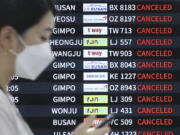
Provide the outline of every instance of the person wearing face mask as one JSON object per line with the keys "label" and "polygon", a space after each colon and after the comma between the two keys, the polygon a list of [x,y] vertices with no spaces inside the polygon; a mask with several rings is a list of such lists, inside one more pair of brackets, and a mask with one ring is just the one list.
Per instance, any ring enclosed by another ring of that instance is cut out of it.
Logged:
{"label": "person wearing face mask", "polygon": [[[48,42],[54,27],[54,21],[53,23],[54,13],[53,4],[48,0],[0,0],[0,19],[1,17],[0,26],[0,135],[33,135],[32,131],[21,115],[15,104],[10,100],[11,96],[7,89],[10,79],[14,75],[27,79],[36,80],[37,78],[43,71],[54,59],[51,53],[51,48]],[[73,135],[103,135],[110,131],[109,125],[98,129],[93,129],[89,130],[91,124],[95,116],[90,116],[88,123],[82,123],[73,131]]]}
{"label": "person wearing face mask", "polygon": [[20,35],[17,35],[17,38],[22,45],[23,45],[24,49],[21,53],[18,53],[16,52],[12,49],[8,50],[15,56],[16,56],[15,70],[15,75],[22,78],[26,79],[35,80],[39,75],[49,64],[50,63],[54,60],[54,58],[51,53],[51,48],[48,42],[45,42],[41,44],[33,45],[27,45],[27,44]]}

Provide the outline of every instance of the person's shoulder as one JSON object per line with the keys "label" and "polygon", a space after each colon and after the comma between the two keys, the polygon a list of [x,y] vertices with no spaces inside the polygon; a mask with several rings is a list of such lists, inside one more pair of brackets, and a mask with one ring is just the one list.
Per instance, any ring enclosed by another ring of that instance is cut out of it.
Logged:
{"label": "person's shoulder", "polygon": [[8,98],[8,94],[7,96],[1,89],[0,91],[0,104],[1,102],[0,106],[1,105],[4,103],[5,104],[9,102]]}
{"label": "person's shoulder", "polygon": [[0,90],[0,115],[2,115],[2,113],[7,115],[11,115],[11,108],[12,110],[11,105],[11,104],[8,98],[8,94],[7,96],[6,94],[1,91],[3,90]]}
{"label": "person's shoulder", "polygon": [[0,135],[15,135],[19,134],[17,133],[18,129],[17,131],[16,121],[12,105],[9,99],[8,95],[7,95],[0,90],[0,125],[1,129],[0,131]]}

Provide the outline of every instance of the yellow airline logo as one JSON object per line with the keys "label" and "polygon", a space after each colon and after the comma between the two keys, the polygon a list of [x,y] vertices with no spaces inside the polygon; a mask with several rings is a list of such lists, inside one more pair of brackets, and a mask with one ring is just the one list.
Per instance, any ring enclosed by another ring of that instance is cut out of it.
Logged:
{"label": "yellow airline logo", "polygon": [[83,102],[86,104],[91,104],[96,103],[94,104],[103,103],[107,104],[108,102],[108,95],[84,95],[84,96],[83,100],[84,98]]}
{"label": "yellow airline logo", "polygon": [[108,107],[104,107],[100,106],[96,107],[97,106],[92,106],[90,107],[84,107],[84,115],[108,115]]}
{"label": "yellow airline logo", "polygon": [[83,40],[83,44],[84,46],[88,46],[91,47],[89,46],[95,47],[99,47],[108,46],[108,39],[106,38],[84,38]]}

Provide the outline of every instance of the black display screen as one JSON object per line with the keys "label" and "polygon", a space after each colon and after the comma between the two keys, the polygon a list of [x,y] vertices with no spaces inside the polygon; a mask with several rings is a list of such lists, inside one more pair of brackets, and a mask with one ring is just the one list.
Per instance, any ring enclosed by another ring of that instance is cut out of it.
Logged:
{"label": "black display screen", "polygon": [[30,126],[36,135],[71,135],[73,130],[79,123],[87,121],[86,117],[90,115],[96,115],[97,117],[91,125],[96,126],[107,115],[111,113],[116,113],[117,117],[110,123],[112,130],[108,135],[179,135],[180,131],[180,111],[179,107],[180,101],[180,30],[180,0],[174,0],[97,0],[54,0],[54,6],[57,12],[54,21],[57,24],[53,30],[53,34],[49,42],[52,48],[52,52],[56,59],[41,75],[36,81],[25,80],[17,77],[14,77],[9,89],[12,93],[14,97],[14,101],[18,106],[23,116]]}

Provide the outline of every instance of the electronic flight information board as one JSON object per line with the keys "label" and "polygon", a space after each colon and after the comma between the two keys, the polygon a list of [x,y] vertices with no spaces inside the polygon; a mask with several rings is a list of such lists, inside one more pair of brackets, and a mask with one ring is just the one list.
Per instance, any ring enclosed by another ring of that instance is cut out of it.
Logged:
{"label": "electronic flight information board", "polygon": [[54,0],[54,4],[57,14],[54,19],[56,26],[53,30],[53,35],[49,42],[52,46],[53,52],[52,52],[56,59],[37,80],[33,82],[14,77],[13,81],[9,88],[14,97],[14,101],[18,106],[22,114],[29,124],[36,135],[70,135],[74,128],[80,123],[87,120],[86,117],[90,115],[96,115],[97,117],[91,126],[97,125],[107,115],[111,113],[116,113],[117,117],[110,123],[112,130],[109,135],[180,135],[180,41],[180,0]]}

